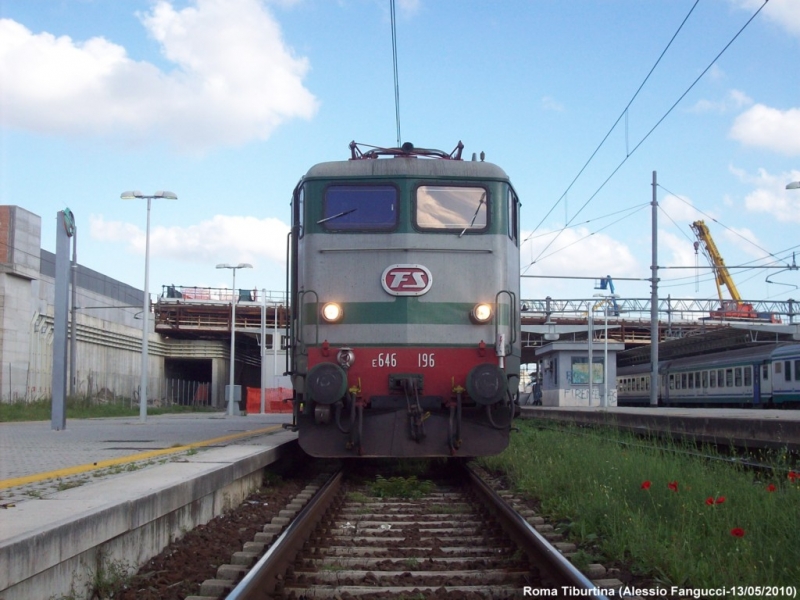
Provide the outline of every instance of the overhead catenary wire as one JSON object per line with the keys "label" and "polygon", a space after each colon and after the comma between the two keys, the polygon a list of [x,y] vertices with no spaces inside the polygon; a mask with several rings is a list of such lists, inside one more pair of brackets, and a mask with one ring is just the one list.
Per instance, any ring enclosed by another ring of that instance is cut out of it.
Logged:
{"label": "overhead catenary wire", "polygon": [[591,162],[608,139],[623,117],[626,119],[625,125],[626,131],[626,155],[630,155],[627,146],[627,133],[628,127],[627,118],[628,110],[668,50],[690,16],[700,0],[696,0],[688,13],[641,83],[627,104],[593,152],[567,187],[561,196],[544,216],[534,229],[534,233],[539,228],[561,201],[565,199],[570,190]]}
{"label": "overhead catenary wire", "polygon": [[[626,215],[574,241],[573,242],[555,250],[542,258],[546,258],[558,253],[596,234],[601,232],[618,223],[649,207],[649,203],[634,206],[624,210],[613,213],[609,216],[618,214],[622,212],[629,212]],[[554,234],[558,235],[559,232],[547,232],[550,234]]]}
{"label": "overhead catenary wire", "polygon": [[393,57],[394,89],[396,124],[397,148],[402,147],[401,136],[399,96],[399,80],[397,54],[396,14],[395,9],[395,0],[390,0],[391,26],[391,30]]}
{"label": "overhead catenary wire", "polygon": [[[579,215],[586,207],[600,192],[627,161],[642,145],[673,111],[677,106],[704,76],[763,9],[769,0],[764,0],[761,5],[706,67],[635,146],[631,149],[620,163],[615,167],[611,173],[592,194],[575,214],[567,225]],[[610,134],[610,130],[604,139],[578,174],[568,188],[568,191],[589,163]],[[540,259],[549,246],[557,239],[558,235],[550,241],[535,259],[524,268],[523,273]],[[533,231],[534,233],[556,206],[558,201],[543,218]],[[565,230],[562,228],[559,233]]]}
{"label": "overhead catenary wire", "polygon": [[[565,229],[570,229],[582,226],[603,219],[618,215],[618,214],[631,212],[633,214],[643,208],[650,206],[650,202],[635,205],[610,213],[596,217],[577,223],[573,223],[565,227]],[[528,236],[526,240],[536,239],[550,235],[551,235],[555,232],[549,231],[548,231],[534,235],[533,233]]]}

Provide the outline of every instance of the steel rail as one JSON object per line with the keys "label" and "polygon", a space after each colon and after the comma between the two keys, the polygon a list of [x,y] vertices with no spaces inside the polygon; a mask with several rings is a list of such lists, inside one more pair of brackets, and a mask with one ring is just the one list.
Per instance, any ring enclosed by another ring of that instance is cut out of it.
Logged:
{"label": "steel rail", "polygon": [[342,470],[340,469],[329,478],[261,558],[227,596],[225,600],[237,600],[268,599],[272,597],[278,579],[293,563],[298,553],[335,498],[341,486]]}
{"label": "steel rail", "polygon": [[494,514],[503,528],[521,548],[524,552],[549,565],[552,569],[559,586],[568,586],[588,593],[574,595],[583,595],[602,600],[608,600],[593,583],[539,533],[515,510],[485,482],[468,464],[466,469],[474,489],[478,492],[480,499]]}

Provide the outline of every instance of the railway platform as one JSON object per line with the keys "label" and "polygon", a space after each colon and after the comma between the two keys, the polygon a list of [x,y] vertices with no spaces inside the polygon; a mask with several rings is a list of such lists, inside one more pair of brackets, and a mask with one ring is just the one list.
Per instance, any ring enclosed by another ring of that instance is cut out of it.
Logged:
{"label": "railway platform", "polygon": [[610,425],[636,433],[648,432],[662,436],[678,436],[716,444],[743,446],[750,449],[765,448],[800,450],[800,410],[766,409],[649,407],[560,407],[522,406],[522,417],[588,425]]}
{"label": "railway platform", "polygon": [[221,413],[149,416],[144,424],[137,418],[68,420],[65,431],[52,431],[48,422],[0,423],[0,599],[9,600],[41,598],[82,597],[79,592],[103,564],[138,567],[186,531],[235,506],[261,485],[263,469],[296,446],[296,434],[283,428],[292,415],[272,414],[229,417]]}

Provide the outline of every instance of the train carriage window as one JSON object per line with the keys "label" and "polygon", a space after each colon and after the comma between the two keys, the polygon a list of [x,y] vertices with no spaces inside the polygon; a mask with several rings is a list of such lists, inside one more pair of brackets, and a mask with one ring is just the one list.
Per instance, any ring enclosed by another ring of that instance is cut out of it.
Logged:
{"label": "train carriage window", "polygon": [[718,387],[717,386],[717,375],[715,370],[713,370],[709,372],[709,387],[714,388]]}
{"label": "train carriage window", "polygon": [[800,380],[800,360],[795,360],[794,362],[795,376],[795,381],[796,381]]}
{"label": "train carriage window", "polygon": [[734,369],[734,386],[737,387],[742,387],[743,382],[742,373],[742,368],[738,367]]}
{"label": "train carriage window", "polygon": [[703,371],[702,374],[702,388],[705,389],[709,387],[708,385],[709,373],[708,371]]}
{"label": "train carriage window", "polygon": [[718,387],[722,388],[725,387],[724,370],[720,369],[717,372]]}
{"label": "train carriage window", "polygon": [[675,389],[675,379],[673,374],[670,374],[669,377],[669,389],[671,390]]}
{"label": "train carriage window", "polygon": [[688,373],[688,386],[691,390],[695,387],[694,382],[694,373]]}
{"label": "train carriage window", "polygon": [[726,369],[725,372],[725,381],[726,387],[733,387],[733,369]]}
{"label": "train carriage window", "polygon": [[415,215],[415,224],[422,230],[449,230],[460,233],[485,231],[487,227],[487,189],[478,187],[421,185],[417,189]]}
{"label": "train carriage window", "polygon": [[744,368],[744,383],[745,387],[749,387],[753,385],[753,378],[752,367],[748,366]]}
{"label": "train carriage window", "polygon": [[681,385],[682,389],[688,389],[688,386],[687,381],[688,377],[686,373],[682,373],[684,374],[681,374]]}
{"label": "train carriage window", "polygon": [[791,361],[785,361],[784,364],[784,377],[785,381],[791,381],[792,377],[791,368]]}
{"label": "train carriage window", "polygon": [[330,231],[351,231],[358,230],[369,231],[394,229],[398,221],[398,190],[394,186],[386,185],[331,185],[325,190],[323,210],[323,218],[317,222]]}
{"label": "train carriage window", "polygon": [[766,365],[762,365],[762,380],[766,380],[765,381],[769,380],[769,370],[768,365],[764,364]]}

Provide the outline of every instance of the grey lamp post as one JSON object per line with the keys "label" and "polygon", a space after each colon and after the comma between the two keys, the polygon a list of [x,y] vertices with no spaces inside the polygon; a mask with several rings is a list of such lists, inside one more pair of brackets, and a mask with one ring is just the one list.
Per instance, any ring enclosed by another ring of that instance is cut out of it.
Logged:
{"label": "grey lamp post", "polygon": [[147,199],[147,207],[146,241],[145,264],[144,295],[142,321],[142,350],[140,396],[140,421],[145,423],[147,412],[148,353],[148,332],[149,310],[149,248],[151,200],[156,198],[176,200],[177,196],[173,192],[165,191],[158,191],[152,195],[144,195],[141,191],[135,190],[122,193],[120,198],[124,200],[141,199]]}
{"label": "grey lamp post", "polygon": [[608,314],[609,302],[619,297],[617,294],[603,295],[605,294],[596,294],[593,296],[597,297],[604,298],[604,321],[605,325],[604,346],[604,357],[603,361],[604,369],[603,379],[604,383],[604,393],[603,400],[600,405],[601,407],[608,408],[609,404],[608,400],[609,392],[608,367],[608,344],[609,340],[608,333]]}
{"label": "grey lamp post", "polygon": [[235,332],[236,298],[235,278],[237,269],[248,268],[253,268],[251,264],[245,263],[240,263],[238,265],[220,264],[215,267],[218,269],[231,269],[233,274],[232,291],[232,298],[231,303],[232,305],[231,330],[230,362],[229,379],[228,408],[228,416],[234,416],[234,372],[235,350]]}

